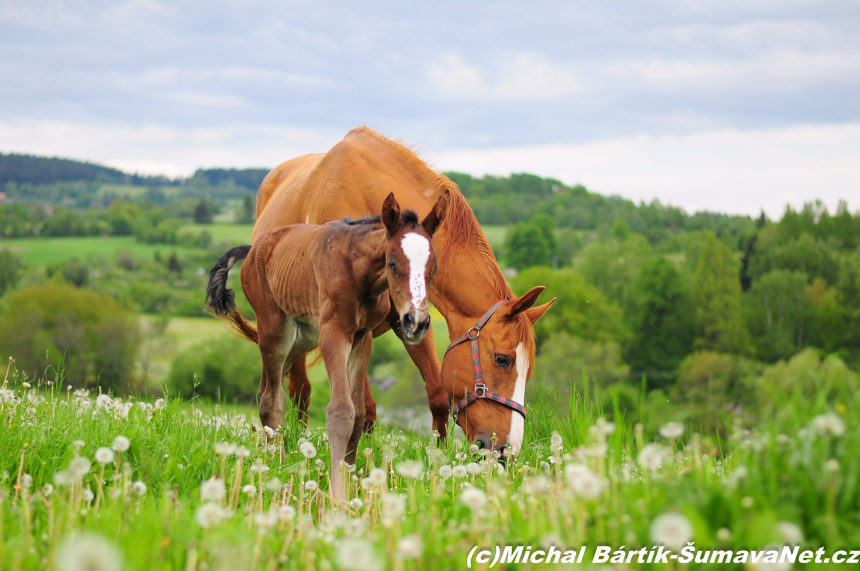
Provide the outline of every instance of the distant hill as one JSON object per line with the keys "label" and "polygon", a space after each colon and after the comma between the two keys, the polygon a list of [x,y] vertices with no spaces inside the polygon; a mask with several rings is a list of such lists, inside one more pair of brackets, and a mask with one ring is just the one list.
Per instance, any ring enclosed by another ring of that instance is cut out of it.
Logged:
{"label": "distant hill", "polygon": [[267,168],[232,169],[215,168],[213,169],[200,169],[195,173],[195,177],[204,177],[210,185],[217,186],[222,182],[232,179],[235,184],[249,189],[250,190],[257,191],[262,181],[271,169]]}
{"label": "distant hill", "polygon": [[58,158],[51,158],[20,154],[0,154],[0,189],[9,182],[26,183],[37,185],[54,183],[60,181],[99,181],[110,183],[126,184],[130,182],[130,176],[120,170],[90,163]]}

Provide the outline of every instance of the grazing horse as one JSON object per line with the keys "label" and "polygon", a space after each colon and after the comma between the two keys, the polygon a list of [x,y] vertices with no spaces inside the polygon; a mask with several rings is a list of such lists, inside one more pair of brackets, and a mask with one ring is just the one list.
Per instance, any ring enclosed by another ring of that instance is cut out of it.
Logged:
{"label": "grazing horse", "polygon": [[[263,181],[257,195],[257,220],[253,234],[254,242],[275,227],[297,222],[318,223],[350,216],[356,217],[372,214],[390,188],[400,203],[421,215],[430,212],[441,195],[449,203],[446,221],[432,239],[439,256],[439,273],[429,291],[429,299],[446,320],[452,344],[440,364],[431,333],[415,344],[404,333],[394,312],[374,332],[375,337],[392,328],[405,343],[407,351],[424,378],[434,429],[445,438],[450,402],[457,413],[457,421],[469,439],[502,450],[507,442],[515,455],[522,444],[525,382],[531,376],[535,352],[533,325],[554,302],[534,306],[543,287],[537,287],[518,298],[511,292],[473,213],[454,182],[432,170],[409,149],[363,126],[350,132],[326,154],[304,155],[276,166]],[[300,409],[307,409],[310,392],[304,356],[296,360],[289,372],[289,394]],[[375,404],[366,386],[366,429],[375,420]]]}
{"label": "grazing horse", "polygon": [[[326,429],[331,451],[333,496],[339,503],[346,497],[341,462],[355,463],[357,445],[364,425],[366,372],[372,344],[372,331],[392,312],[398,315],[402,332],[414,343],[421,340],[430,327],[426,283],[436,272],[437,260],[430,238],[444,218],[447,202],[442,196],[420,224],[414,211],[401,212],[393,193],[383,203],[381,217],[330,222],[323,225],[297,224],[276,228],[254,242],[254,246],[241,246],[226,253],[211,271],[207,295],[209,306],[259,346],[263,363],[260,389],[260,418],[263,426],[275,429],[284,425],[285,399],[282,379],[293,363],[318,344],[331,386],[331,400],[326,411]],[[245,320],[233,303],[233,292],[225,287],[229,268],[246,256],[241,272],[242,288],[256,315],[256,330]]]}

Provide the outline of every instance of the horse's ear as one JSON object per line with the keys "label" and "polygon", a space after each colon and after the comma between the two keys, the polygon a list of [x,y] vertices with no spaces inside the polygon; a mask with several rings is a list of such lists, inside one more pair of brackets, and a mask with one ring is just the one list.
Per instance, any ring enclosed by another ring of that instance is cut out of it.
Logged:
{"label": "horse's ear", "polygon": [[[508,321],[510,321],[523,312],[530,310],[538,298],[541,293],[545,288],[544,286],[536,286],[525,294],[512,302],[505,318]],[[539,316],[534,320],[536,321],[540,316]]]}
{"label": "horse's ear", "polygon": [[445,195],[440,195],[432,210],[424,219],[421,224],[430,236],[434,234],[443,221],[447,212],[448,201]]}
{"label": "horse's ear", "polygon": [[383,204],[381,218],[381,220],[390,234],[394,234],[401,226],[401,222],[400,207],[394,196],[393,192],[388,195]]}
{"label": "horse's ear", "polygon": [[557,298],[553,298],[553,299],[546,303],[539,306],[530,308],[526,311],[526,315],[529,319],[532,324],[536,323],[544,314],[550,307],[554,302]]}

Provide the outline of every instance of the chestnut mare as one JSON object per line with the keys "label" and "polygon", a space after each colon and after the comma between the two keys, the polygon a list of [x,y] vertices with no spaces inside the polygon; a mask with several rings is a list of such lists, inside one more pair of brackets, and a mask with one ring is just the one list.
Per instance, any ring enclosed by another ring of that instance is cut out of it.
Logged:
{"label": "chestnut mare", "polygon": [[[366,372],[372,344],[372,332],[390,313],[398,315],[405,337],[418,343],[430,327],[426,284],[436,271],[437,259],[430,239],[444,218],[448,202],[441,197],[420,225],[414,211],[401,212],[393,193],[382,204],[382,217],[337,221],[321,225],[296,224],[277,228],[256,240],[253,246],[241,246],[226,253],[211,271],[207,295],[209,307],[232,323],[246,338],[258,343],[263,362],[260,389],[260,418],[263,425],[275,429],[284,426],[285,402],[283,378],[294,362],[318,344],[331,386],[331,399],[326,412],[326,430],[331,450],[333,498],[340,503],[346,496],[341,461],[354,465],[358,442],[364,426]],[[241,272],[242,288],[256,315],[256,329],[246,321],[233,302],[233,292],[225,287],[229,268],[246,256]]]}
{"label": "chestnut mare", "polygon": [[[274,228],[296,222],[318,223],[350,216],[357,217],[373,214],[391,189],[400,203],[422,215],[431,211],[440,196],[447,198],[448,208],[446,221],[432,239],[439,256],[440,271],[429,290],[430,301],[444,315],[452,342],[470,331],[476,336],[474,327],[497,301],[504,301],[481,326],[477,342],[452,344],[441,365],[431,333],[415,344],[404,334],[393,311],[374,332],[375,337],[392,328],[405,343],[407,351],[424,378],[435,431],[445,438],[450,402],[457,402],[480,393],[491,398],[474,398],[456,420],[470,440],[480,442],[501,449],[507,442],[515,455],[522,444],[523,418],[511,405],[523,405],[526,380],[531,376],[535,352],[533,325],[555,300],[533,308],[543,287],[536,287],[518,299],[508,286],[473,213],[455,184],[431,169],[409,149],[363,126],[350,132],[326,154],[311,154],[292,159],[274,168],[263,181],[257,195],[257,220],[252,237],[255,242]],[[306,410],[311,392],[304,357],[298,358],[289,371],[289,393],[300,410]],[[365,387],[366,428],[372,427],[376,408],[369,387]],[[476,370],[482,372],[483,390],[476,380]],[[471,352],[477,351],[477,370]]]}

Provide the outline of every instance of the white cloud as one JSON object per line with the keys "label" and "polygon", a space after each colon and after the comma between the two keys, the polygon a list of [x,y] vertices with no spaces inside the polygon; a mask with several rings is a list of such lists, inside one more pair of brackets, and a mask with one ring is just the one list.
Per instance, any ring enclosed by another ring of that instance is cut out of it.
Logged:
{"label": "white cloud", "polygon": [[832,210],[840,199],[847,199],[852,210],[860,206],[860,124],[842,125],[811,125],[752,131],[725,130],[705,132],[682,136],[634,136],[576,145],[557,144],[495,149],[427,150],[439,170],[455,170],[476,175],[491,174],[506,175],[512,172],[528,172],[559,179],[569,184],[582,183],[591,190],[604,194],[616,194],[636,200],[650,201],[654,198],[683,207],[689,211],[708,210],[756,215],[762,207],[771,217],[779,217],[787,202],[796,207],[820,197]]}

